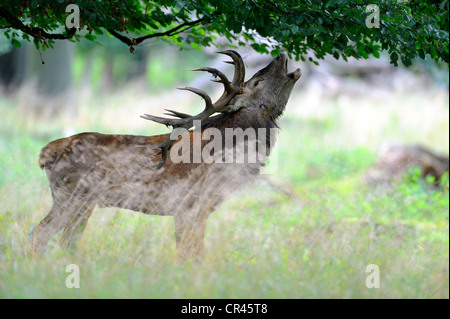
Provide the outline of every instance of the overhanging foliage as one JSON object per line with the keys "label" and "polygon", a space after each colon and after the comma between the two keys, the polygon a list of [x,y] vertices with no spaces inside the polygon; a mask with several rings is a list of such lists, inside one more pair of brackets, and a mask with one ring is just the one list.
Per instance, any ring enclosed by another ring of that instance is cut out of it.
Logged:
{"label": "overhanging foliage", "polygon": [[[145,1],[123,0],[103,1],[81,0],[76,1],[54,0],[45,1],[31,0],[5,0],[0,6],[0,27],[13,45],[20,46],[20,39],[33,40],[37,48],[48,48],[54,40],[79,41],[82,37],[95,42],[98,35],[107,32],[129,46],[131,52],[142,42],[150,38],[161,37],[182,46],[206,47],[214,44],[218,36],[224,36],[240,45],[249,44],[257,51],[275,55],[284,49],[293,57],[304,60],[312,51],[316,59],[321,59],[328,54],[345,60],[349,57],[361,58],[378,57],[383,50],[387,50],[394,65],[401,61],[408,66],[415,57],[424,58],[427,53],[436,61],[449,61],[449,0],[419,0],[399,2],[395,0],[368,1],[333,0],[325,1],[303,0],[287,0],[278,2],[263,0],[200,0],[194,1],[178,0]],[[80,8],[81,32],[64,27],[69,13],[65,9],[71,2]],[[379,7],[379,28],[367,26],[366,21],[373,12],[366,10],[370,2]]]}

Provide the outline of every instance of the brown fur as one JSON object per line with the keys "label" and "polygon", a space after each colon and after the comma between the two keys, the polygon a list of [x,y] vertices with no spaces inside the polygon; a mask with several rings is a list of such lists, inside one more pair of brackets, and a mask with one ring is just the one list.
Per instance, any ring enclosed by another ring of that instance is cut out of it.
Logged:
{"label": "brown fur", "polygon": [[[149,214],[174,216],[177,250],[180,257],[193,256],[200,257],[203,253],[203,241],[206,222],[209,215],[226,196],[248,182],[257,174],[264,163],[194,163],[193,139],[196,134],[203,134],[207,128],[217,128],[223,133],[226,128],[275,128],[277,118],[282,114],[294,84],[300,76],[299,70],[287,75],[285,68],[286,57],[282,55],[276,59],[267,67],[245,83],[243,93],[235,97],[230,103],[242,105],[237,112],[225,113],[209,121],[202,127],[202,131],[191,131],[187,132],[190,143],[190,161],[186,163],[174,163],[170,155],[160,170],[154,166],[161,158],[152,147],[167,140],[168,134],[154,136],[108,135],[97,133],[83,133],[51,142],[43,148],[39,158],[39,166],[45,170],[49,180],[54,202],[50,212],[33,231],[33,251],[44,251],[47,243],[59,230],[65,228],[60,243],[66,247],[72,247],[81,235],[95,206],[106,207],[120,207]],[[262,140],[268,147],[268,152],[273,143],[264,136]],[[237,150],[237,145],[233,144],[232,149],[227,149],[222,143],[222,152]],[[254,83],[255,76],[266,84],[258,87]],[[202,149],[210,141],[202,141]]]}

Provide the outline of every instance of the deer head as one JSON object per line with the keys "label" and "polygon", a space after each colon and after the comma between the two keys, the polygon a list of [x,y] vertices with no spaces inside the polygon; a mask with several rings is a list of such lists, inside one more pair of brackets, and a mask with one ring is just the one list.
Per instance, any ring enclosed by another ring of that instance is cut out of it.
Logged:
{"label": "deer head", "polygon": [[[241,56],[236,52],[231,50],[217,52],[231,57],[233,61],[225,61],[236,66],[232,82],[220,71],[214,68],[204,67],[192,71],[205,71],[211,73],[214,77],[220,79],[212,81],[224,84],[224,93],[214,104],[207,93],[199,89],[190,87],[180,88],[182,90],[187,90],[199,95],[205,100],[205,109],[200,113],[194,116],[171,110],[164,114],[178,117],[178,119],[174,119],[159,117],[147,114],[140,117],[175,128],[192,128],[195,120],[202,120],[202,127],[212,122],[218,116],[211,116],[215,113],[226,113],[235,112],[243,108],[259,108],[263,110],[262,114],[266,120],[275,120],[282,114],[284,110],[294,85],[301,76],[301,72],[299,68],[292,72],[287,74],[287,56],[283,54],[278,55],[269,65],[259,71],[248,81],[244,83],[245,73],[245,67]],[[158,169],[163,166],[167,157],[167,152],[176,140],[169,139],[164,142],[150,147],[160,149],[161,159],[157,166]]]}
{"label": "deer head", "polygon": [[266,116],[275,119],[279,117],[283,112],[295,83],[301,76],[301,72],[299,68],[292,72],[287,74],[287,58],[285,54],[280,54],[267,66],[258,72],[250,79],[245,83],[241,94],[236,95],[229,103],[236,110],[244,107],[249,108],[255,107],[263,109]]}

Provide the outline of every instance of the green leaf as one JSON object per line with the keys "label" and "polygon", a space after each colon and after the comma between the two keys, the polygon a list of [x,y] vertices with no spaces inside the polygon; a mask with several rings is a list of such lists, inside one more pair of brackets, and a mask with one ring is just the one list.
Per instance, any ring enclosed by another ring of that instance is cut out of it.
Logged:
{"label": "green leaf", "polygon": [[11,38],[11,44],[18,48],[22,47],[21,46],[21,44],[17,39],[13,38],[12,40]]}
{"label": "green leaf", "polygon": [[85,38],[91,41],[95,41],[97,38],[95,35],[91,34],[87,34],[86,33]]}
{"label": "green leaf", "polygon": [[390,56],[391,63],[395,65],[396,66],[398,66],[398,53],[395,51],[393,51]]}
{"label": "green leaf", "polygon": [[421,59],[425,59],[425,55],[424,50],[420,49],[419,51],[418,49],[418,54]]}
{"label": "green leaf", "polygon": [[437,52],[436,51],[434,46],[432,44],[430,47],[430,53],[432,57],[433,58],[437,58],[438,56]]}
{"label": "green leaf", "polygon": [[279,47],[275,48],[275,49],[271,51],[271,55],[274,56],[278,56],[280,53],[281,49]]}
{"label": "green leaf", "polygon": [[[260,37],[267,38],[267,41],[277,41],[277,46],[284,48],[292,57],[299,58],[309,50],[313,50],[319,60],[327,55],[341,56],[345,59],[350,56],[366,58],[371,55],[379,57],[380,46],[391,54],[391,63],[397,63],[400,55],[407,62],[417,56],[423,58],[428,53],[436,60],[449,61],[449,0],[440,0],[433,2],[418,0],[401,3],[395,0],[379,2],[381,29],[367,28],[365,24],[367,2],[360,0],[353,1],[347,0],[305,1],[291,0],[281,1],[249,0],[244,1],[230,0],[208,2],[203,0],[198,1],[182,0],[138,1],[125,0],[117,1],[96,1],[78,0],[73,2],[79,6],[81,18],[84,23],[88,22],[95,35],[101,34],[103,30],[113,30],[128,37],[136,37],[165,32],[181,26],[185,27],[164,38],[181,47],[191,44],[197,49],[216,43],[218,38],[226,38],[229,42],[240,41],[239,45],[251,45],[259,52],[276,54],[276,51],[260,45]],[[19,18],[20,4],[27,2],[7,0],[2,2],[2,10],[7,10],[27,25],[31,22],[35,26],[54,34],[67,34],[60,26],[64,25],[67,14],[64,10],[67,0],[51,0],[44,2],[37,0],[28,0],[29,6]],[[7,39],[15,38],[11,32],[17,32],[16,41],[31,39],[29,35],[24,34],[0,18],[0,26]],[[98,40],[96,36],[75,34],[69,41],[79,41],[83,36],[91,41]],[[124,27],[129,31],[131,35],[125,35]],[[254,35],[250,30],[256,31],[259,36]],[[201,22],[189,25],[196,20]],[[113,38],[119,42],[121,38]],[[18,45],[17,41],[11,44]]]}

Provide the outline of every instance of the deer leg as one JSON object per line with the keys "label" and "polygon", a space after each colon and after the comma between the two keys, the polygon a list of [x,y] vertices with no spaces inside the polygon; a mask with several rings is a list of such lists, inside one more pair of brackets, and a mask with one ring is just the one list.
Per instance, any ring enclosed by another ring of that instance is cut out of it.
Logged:
{"label": "deer leg", "polygon": [[79,239],[84,231],[88,221],[96,205],[83,205],[78,211],[77,213],[70,222],[64,229],[62,236],[60,240],[60,244],[63,248],[71,250],[75,249],[76,244]]}
{"label": "deer leg", "polygon": [[184,260],[193,258],[201,262],[204,252],[204,238],[207,221],[209,214],[213,212],[216,205],[220,203],[222,199],[221,193],[218,186],[224,180],[221,178],[217,178],[217,170],[212,171],[208,171],[190,187],[188,194],[180,201],[178,208],[174,215],[175,233],[178,260]]}
{"label": "deer leg", "polygon": [[73,199],[61,203],[60,201],[54,200],[53,206],[48,214],[34,229],[32,235],[32,251],[34,256],[37,253],[45,253],[48,241],[59,232],[62,228],[67,226],[79,212],[85,211],[91,204],[83,200],[78,199],[74,201]]}
{"label": "deer leg", "polygon": [[32,252],[34,256],[37,253],[45,253],[47,244],[50,239],[63,227],[59,221],[60,217],[59,218],[61,207],[55,201],[50,211],[42,221],[33,229],[32,236]]}
{"label": "deer leg", "polygon": [[176,240],[177,256],[179,260],[184,261],[192,258],[200,261],[202,259],[204,252],[204,236],[208,216],[199,218],[189,218],[189,216],[174,215],[175,229],[175,236]]}

